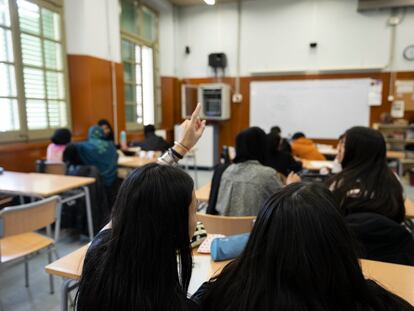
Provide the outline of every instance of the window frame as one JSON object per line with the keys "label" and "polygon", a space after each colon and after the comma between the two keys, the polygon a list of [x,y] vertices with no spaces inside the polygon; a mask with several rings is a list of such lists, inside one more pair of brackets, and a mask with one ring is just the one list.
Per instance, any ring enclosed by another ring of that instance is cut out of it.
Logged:
{"label": "window frame", "polygon": [[[144,30],[144,23],[143,12],[145,9],[151,11],[156,17],[156,39],[152,42],[137,34],[126,31],[121,28],[121,61],[124,66],[124,60],[122,57],[122,45],[124,40],[130,41],[132,43],[141,47],[141,89],[142,101],[143,99],[143,79],[142,70],[143,66],[142,61],[142,54],[143,46],[145,46],[152,49],[153,53],[153,80],[154,90],[153,88],[154,96],[154,124],[157,128],[161,124],[162,120],[161,111],[161,95],[160,91],[161,87],[161,83],[159,67],[159,13],[147,5],[142,4],[138,4],[139,18],[139,28]],[[126,129],[128,132],[139,131],[143,130],[145,123],[131,122],[126,121]],[[128,104],[126,98],[124,99],[125,109]],[[143,112],[142,115],[144,121],[144,104],[142,103]],[[126,118],[126,108],[124,112]],[[134,107],[138,107],[136,103]],[[119,18],[122,18],[121,13]],[[123,85],[126,85],[125,80]],[[119,23],[122,23],[121,19]]]}
{"label": "window frame", "polygon": [[[40,11],[44,8],[58,14],[60,21],[60,41],[56,41],[45,37],[43,33],[42,14],[40,12],[40,34],[36,36],[41,39],[42,47],[42,66],[23,65],[23,58],[21,37],[22,33],[27,35],[27,32],[21,31],[18,10],[18,5],[16,0],[7,0],[9,5],[10,24],[14,61],[17,102],[19,115],[20,129],[12,131],[0,132],[0,143],[27,142],[48,139],[54,132],[56,128],[49,128],[49,124],[47,129],[29,129],[26,107],[26,98],[24,86],[24,68],[30,68],[41,69],[44,79],[45,98],[40,100],[46,100],[46,108],[49,100],[46,90],[46,75],[47,71],[56,72],[62,72],[63,76],[64,89],[64,97],[67,122],[67,128],[72,129],[71,119],[70,98],[68,74],[68,66],[64,20],[64,13],[62,0],[25,0],[38,6]],[[54,42],[58,42],[61,46],[62,70],[47,69],[45,62],[45,51],[43,43],[45,39]],[[46,120],[49,122],[48,115]],[[46,109],[47,114],[49,109]]]}

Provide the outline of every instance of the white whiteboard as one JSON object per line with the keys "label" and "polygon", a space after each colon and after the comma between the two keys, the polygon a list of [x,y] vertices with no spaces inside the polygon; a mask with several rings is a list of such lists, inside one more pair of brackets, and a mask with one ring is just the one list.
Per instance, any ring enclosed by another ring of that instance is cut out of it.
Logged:
{"label": "white whiteboard", "polygon": [[272,126],[277,125],[281,127],[283,136],[289,136],[299,131],[304,133],[311,138],[336,139],[348,129],[353,126],[369,126],[370,107],[369,102],[370,79],[340,79],[336,80],[306,80],[250,82],[250,126],[258,126],[268,132]]}

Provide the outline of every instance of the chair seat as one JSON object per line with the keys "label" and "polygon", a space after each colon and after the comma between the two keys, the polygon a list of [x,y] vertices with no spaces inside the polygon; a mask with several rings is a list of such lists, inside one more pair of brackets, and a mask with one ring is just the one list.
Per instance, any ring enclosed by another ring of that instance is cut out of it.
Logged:
{"label": "chair seat", "polygon": [[0,263],[5,263],[25,256],[35,252],[43,249],[49,246],[54,244],[54,240],[45,236],[38,234],[34,232],[29,232],[31,233],[27,233],[11,236],[6,238],[0,239],[0,250],[1,258]]}

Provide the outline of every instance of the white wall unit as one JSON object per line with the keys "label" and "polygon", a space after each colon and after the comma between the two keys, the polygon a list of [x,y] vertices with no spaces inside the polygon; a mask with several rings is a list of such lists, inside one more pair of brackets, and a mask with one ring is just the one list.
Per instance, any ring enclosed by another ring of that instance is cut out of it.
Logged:
{"label": "white wall unit", "polygon": [[[211,125],[207,125],[203,134],[203,135],[195,147],[195,151],[197,164],[198,167],[207,168],[213,168],[218,162],[218,130],[217,126]],[[179,140],[180,138],[181,129],[180,125],[175,125],[174,130],[174,134],[175,140]],[[194,163],[192,159],[185,158],[179,163],[182,165],[186,165],[193,166]]]}
{"label": "white wall unit", "polygon": [[369,106],[368,97],[370,86],[370,79],[342,79],[340,80],[316,80],[252,82],[250,90],[250,126],[259,126],[268,132],[272,126],[278,125],[282,128],[285,135],[291,135],[298,131],[303,132],[310,138],[336,139],[348,129],[353,126],[369,126]]}

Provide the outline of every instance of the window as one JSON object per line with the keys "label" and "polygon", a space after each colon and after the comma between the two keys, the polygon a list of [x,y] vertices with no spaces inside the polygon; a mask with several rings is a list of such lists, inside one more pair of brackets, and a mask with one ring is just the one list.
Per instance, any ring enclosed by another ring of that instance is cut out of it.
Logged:
{"label": "window", "polygon": [[122,40],[121,47],[124,70],[125,114],[126,112],[127,130],[133,130],[140,129],[147,124],[156,124],[161,121],[160,114],[160,83],[159,72],[157,64],[158,50],[158,17],[153,11],[146,7],[127,0],[122,0],[121,3],[122,8],[121,19]]}
{"label": "window", "polygon": [[[64,58],[64,52],[61,13],[58,6],[49,3],[45,1],[30,0],[20,0],[14,1],[0,0],[0,89],[0,141],[6,141],[23,140],[49,137],[56,127],[68,127],[68,104],[66,82],[66,68]],[[17,16],[14,21],[10,16]]]}

